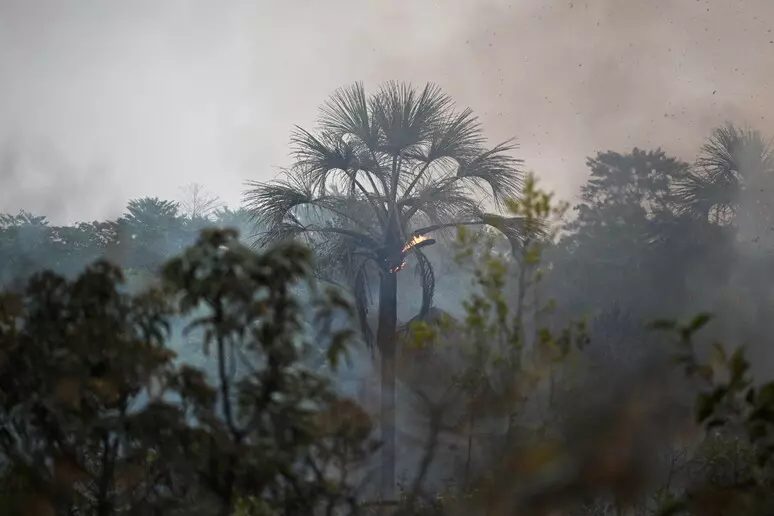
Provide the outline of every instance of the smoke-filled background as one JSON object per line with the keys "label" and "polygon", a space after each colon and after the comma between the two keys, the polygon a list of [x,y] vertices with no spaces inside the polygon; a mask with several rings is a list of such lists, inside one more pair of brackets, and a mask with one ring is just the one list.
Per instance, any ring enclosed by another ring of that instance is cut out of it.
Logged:
{"label": "smoke-filled background", "polygon": [[[583,357],[604,370],[603,382],[573,377],[559,402],[578,412],[577,389],[584,388],[584,402],[606,406],[602,394],[635,392],[665,370],[645,367],[663,358],[662,350],[643,326],[655,317],[685,317],[703,309],[718,314],[712,336],[750,344],[756,373],[769,375],[772,298],[768,288],[774,244],[774,206],[770,199],[773,157],[758,171],[754,147],[733,148],[745,184],[731,196],[733,225],[705,213],[691,213],[690,197],[652,211],[660,196],[671,195],[688,170],[701,172],[700,148],[725,121],[774,136],[774,2],[724,0],[472,1],[193,1],[0,0],[0,214],[30,213],[47,217],[52,227],[30,218],[1,219],[0,283],[9,284],[43,266],[74,275],[88,262],[105,254],[136,274],[132,280],[153,282],[148,272],[193,241],[201,228],[213,222],[249,231],[246,211],[238,212],[246,180],[267,181],[291,163],[289,137],[294,125],[312,129],[320,105],[338,88],[362,80],[370,94],[387,80],[437,84],[461,106],[470,106],[480,118],[485,135],[495,142],[515,137],[520,147],[514,152],[558,198],[582,204],[556,245],[547,247],[546,295],[557,299],[560,309],[551,329],[561,329],[573,318],[590,314],[591,351]],[[409,442],[424,430],[410,403],[412,387],[440,387],[429,381],[466,365],[456,356],[413,370],[412,354],[398,384],[399,469],[417,470],[423,444]],[[473,293],[470,274],[452,263],[450,250],[441,243],[426,252],[435,268],[435,307],[459,317],[463,300]],[[337,384],[375,414],[378,403],[379,360],[363,346],[350,355],[354,367],[340,371]],[[458,468],[468,437],[461,434],[447,440],[428,477],[439,483]],[[421,310],[418,280],[409,270],[399,273],[399,326]],[[211,369],[212,361],[186,348],[178,334],[172,344],[191,362]],[[181,200],[181,186],[194,183],[208,187],[197,202],[189,189],[179,208],[164,200]],[[219,206],[213,194],[233,209],[209,218]],[[104,220],[104,226],[72,226],[84,220]],[[632,152],[632,148],[666,151],[665,155]],[[488,456],[478,451],[479,466],[486,471]],[[508,282],[511,310],[518,291]],[[375,326],[378,309],[372,305],[368,320]]]}
{"label": "smoke-filled background", "polygon": [[16,152],[16,167],[3,167],[2,211],[13,212],[22,207],[62,222],[116,216],[129,198],[147,195],[174,198],[181,183],[202,182],[230,203],[238,204],[244,178],[269,178],[287,163],[287,137],[294,124],[309,126],[321,101],[334,89],[359,79],[374,87],[384,79],[436,82],[460,103],[474,108],[492,139],[518,137],[521,157],[562,197],[571,197],[585,178],[583,158],[597,150],[632,146],[659,147],[690,159],[708,128],[725,120],[750,123],[765,132],[772,127],[774,64],[774,4],[765,0],[646,1],[635,0],[384,2],[330,1],[164,1],[103,2],[87,0],[1,0],[0,5],[0,141],[5,159]]}

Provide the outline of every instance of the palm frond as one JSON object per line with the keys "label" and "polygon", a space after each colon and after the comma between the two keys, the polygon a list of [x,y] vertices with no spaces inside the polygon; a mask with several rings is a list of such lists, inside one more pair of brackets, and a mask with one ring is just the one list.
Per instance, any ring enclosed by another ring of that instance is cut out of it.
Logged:
{"label": "palm frond", "polygon": [[523,161],[508,154],[517,147],[511,141],[507,141],[487,150],[482,150],[476,155],[469,159],[461,159],[456,178],[468,182],[477,187],[481,193],[488,195],[487,186],[491,191],[491,197],[499,208],[503,201],[517,197],[523,185],[523,176],[520,170]]}
{"label": "palm frond", "polygon": [[453,104],[452,99],[441,91],[437,85],[428,83],[420,93],[410,84],[391,81],[384,85],[373,98],[371,104],[372,113],[381,131],[381,149],[393,154],[409,150],[420,144],[436,131],[438,123]]}
{"label": "palm frond", "polygon": [[489,213],[485,213],[480,216],[483,223],[497,230],[505,236],[511,244],[514,254],[518,255],[525,245],[527,241],[539,240],[545,237],[547,233],[547,229],[545,221],[530,217],[514,216],[516,217],[505,217],[497,214]]}
{"label": "palm frond", "polygon": [[260,225],[269,226],[283,223],[296,207],[310,203],[315,198],[313,176],[302,173],[286,173],[284,178],[269,182],[249,181],[245,184],[249,187],[244,191],[244,206],[253,216],[254,222]]}
{"label": "palm frond", "polygon": [[691,171],[673,185],[670,197],[677,213],[706,220],[713,211],[731,209],[738,194],[739,182],[729,175],[720,175],[713,177],[698,171]]}
{"label": "palm frond", "polygon": [[739,153],[745,145],[745,134],[731,123],[713,130],[708,140],[701,148],[701,153],[696,162],[697,167],[706,173],[713,176],[721,175],[732,176],[739,173],[740,169],[738,161]]}
{"label": "palm frond", "polygon": [[497,230],[505,236],[511,244],[514,255],[519,255],[525,244],[529,240],[543,239],[547,234],[547,229],[545,221],[538,219],[518,216],[514,217],[505,217],[498,214],[480,212],[475,220],[471,220],[432,225],[415,230],[414,235],[425,235],[448,228],[464,226],[489,226]]}
{"label": "palm frond", "polygon": [[738,169],[735,156],[742,139],[742,133],[734,126],[728,123],[727,125],[714,129],[709,139],[702,147],[700,156],[697,160],[696,165],[700,168],[712,173],[719,174],[732,174]]}
{"label": "palm frond", "polygon": [[335,171],[348,172],[357,167],[355,163],[356,157],[355,149],[340,135],[324,132],[317,136],[302,128],[297,127],[291,137],[291,144],[293,148],[293,155],[296,161],[295,166],[310,175],[310,184],[317,192],[325,192],[329,176]]}
{"label": "palm frond", "polygon": [[400,201],[399,206],[408,208],[402,218],[409,224],[416,213],[424,213],[427,224],[438,224],[450,220],[463,220],[479,212],[480,202],[473,198],[465,188],[456,181],[448,181],[440,182],[428,181],[420,188],[414,190],[414,195]]}
{"label": "palm frond", "polygon": [[420,311],[418,317],[423,318],[428,314],[432,306],[435,287],[435,280],[434,271],[431,262],[422,251],[418,249],[414,249],[412,253],[416,260],[415,273],[420,279],[422,290],[422,301]]}
{"label": "palm frond", "polygon": [[460,112],[452,112],[446,113],[442,120],[436,124],[432,133],[428,135],[428,140],[425,148],[408,155],[425,163],[444,158],[451,158],[455,159],[471,155],[485,143],[480,123],[469,107]]}
{"label": "palm frond", "polygon": [[336,185],[336,179],[343,180],[346,189],[346,194],[351,196],[360,195],[369,201],[375,213],[382,217],[384,199],[388,190],[388,181],[377,157],[358,145],[356,141],[347,139],[346,135],[327,132],[317,135],[298,127],[290,140],[294,148],[295,168],[298,174],[307,175],[310,189],[318,195],[324,195],[332,187]]}
{"label": "palm frond", "polygon": [[711,213],[722,214],[724,218],[732,217],[739,202],[741,193],[747,188],[764,186],[774,178],[774,148],[756,131],[739,129],[731,123],[714,129],[689,173],[675,183],[670,199],[678,212],[706,219]]}
{"label": "palm frond", "polygon": [[374,257],[368,252],[358,251],[353,242],[339,235],[332,235],[313,248],[314,256],[318,275],[321,279],[343,286],[353,294],[358,321],[364,342],[373,351],[374,339],[374,333],[368,322],[369,309],[372,303],[371,282],[374,273],[379,274],[374,268]]}
{"label": "palm frond", "polygon": [[725,176],[729,179],[739,177],[750,179],[762,174],[771,173],[774,166],[774,149],[768,141],[764,140],[760,132],[751,130],[742,130],[729,123],[713,130],[708,142],[703,145],[701,154],[697,160],[696,166],[712,177]]}
{"label": "palm frond", "polygon": [[[377,247],[379,235],[375,233],[357,217],[350,213],[354,200],[345,196],[316,197],[311,183],[314,179],[311,175],[299,174],[289,174],[283,179],[270,182],[248,182],[249,189],[244,194],[246,208],[253,214],[253,221],[257,227],[268,228],[259,240],[259,244],[266,244],[276,241],[295,237],[305,233],[317,233],[347,237],[355,243],[366,248]],[[303,222],[295,211],[303,207],[307,224]],[[342,218],[350,222],[349,228],[340,226]]]}
{"label": "palm frond", "polygon": [[369,103],[363,83],[359,82],[349,87],[338,89],[322,107],[319,122],[323,130],[342,136],[352,136],[359,140],[367,150],[376,151],[379,139],[378,127],[373,124]]}
{"label": "palm frond", "polygon": [[417,161],[417,167],[408,167],[403,172],[401,179],[404,197],[411,195],[414,188],[420,181],[426,180],[427,176],[434,167],[438,167],[449,174],[463,161],[475,155],[483,145],[484,139],[478,119],[473,114],[472,110],[468,108],[459,113],[450,110],[438,124],[427,140],[415,150],[406,153],[407,158]]}

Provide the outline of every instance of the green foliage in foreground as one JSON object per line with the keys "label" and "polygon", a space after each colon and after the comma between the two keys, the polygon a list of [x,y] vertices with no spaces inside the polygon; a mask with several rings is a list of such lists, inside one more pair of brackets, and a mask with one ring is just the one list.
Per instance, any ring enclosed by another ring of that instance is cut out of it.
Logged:
{"label": "green foliage in foreground", "polygon": [[714,343],[707,359],[700,359],[695,350],[694,337],[712,318],[707,314],[700,314],[684,326],[671,321],[654,322],[655,327],[674,331],[678,337],[678,351],[675,355],[675,361],[689,377],[695,378],[700,387],[694,408],[697,422],[710,433],[708,441],[724,436],[735,445],[734,464],[724,464],[726,472],[733,471],[730,479],[727,473],[721,483],[711,477],[706,484],[691,487],[682,496],[669,499],[660,513],[664,515],[685,514],[726,514],[769,515],[774,511],[774,415],[774,380],[756,384],[750,373],[750,364],[744,354],[744,347],[738,347],[730,356],[721,344]]}
{"label": "green foliage in foreground", "polygon": [[[331,331],[334,316],[353,317],[351,306],[334,291],[318,292],[310,282],[311,256],[307,249],[288,242],[259,254],[241,245],[232,231],[209,230],[190,248],[164,265],[161,283],[133,293],[124,287],[122,271],[106,262],[97,262],[72,281],[47,271],[33,276],[24,290],[0,295],[0,492],[3,514],[61,515],[283,515],[332,514],[620,514],[771,515],[774,408],[774,384],[754,385],[742,350],[728,356],[721,345],[714,346],[707,364],[694,349],[694,336],[710,319],[701,315],[686,325],[662,321],[656,326],[674,332],[676,361],[696,388],[698,432],[680,449],[677,435],[662,425],[668,383],[663,377],[632,383],[610,402],[594,400],[600,394],[586,372],[597,374],[584,351],[588,343],[583,324],[553,329],[550,317],[552,302],[540,302],[541,254],[554,233],[524,244],[521,265],[514,271],[486,235],[460,231],[457,260],[473,269],[473,294],[464,305],[465,317],[414,325],[404,350],[419,348],[429,354],[425,362],[401,363],[401,375],[420,401],[415,413],[425,416],[426,437],[415,475],[397,502],[378,504],[358,498],[361,467],[375,449],[369,415],[354,402],[336,395],[329,379],[303,366],[312,345],[330,350],[327,357],[334,369],[351,333]],[[186,331],[212,359],[214,375],[176,361],[168,345],[172,320],[182,316],[189,320]],[[446,488],[429,485],[430,468],[445,452],[440,443],[448,436],[462,438],[463,469]],[[545,222],[560,214],[529,178],[523,200],[510,206],[513,212]],[[291,287],[306,282],[312,295],[312,307],[303,306]],[[666,451],[668,469],[655,470],[649,458]],[[312,316],[321,332],[310,336],[304,323]],[[491,421],[505,421],[501,431],[481,431]]]}
{"label": "green foliage in foreground", "polygon": [[[3,514],[162,514],[166,515],[255,514],[308,514],[312,507],[347,505],[351,499],[343,476],[337,473],[351,459],[368,452],[369,420],[355,405],[334,395],[329,381],[302,367],[302,360],[309,346],[302,329],[304,313],[290,287],[308,277],[311,256],[306,249],[289,243],[258,255],[239,244],[233,231],[206,231],[195,245],[164,266],[164,286],[133,295],[124,292],[122,271],[107,263],[98,261],[72,282],[48,271],[34,276],[22,293],[3,294],[0,300],[0,447],[5,473],[1,487]],[[173,366],[173,353],[167,346],[171,316],[192,314],[195,308],[197,316],[188,326],[217,366],[215,378],[189,366]],[[350,307],[338,297],[320,293],[313,309],[322,322]],[[339,345],[346,335],[325,335]],[[343,425],[349,415],[356,422]]]}

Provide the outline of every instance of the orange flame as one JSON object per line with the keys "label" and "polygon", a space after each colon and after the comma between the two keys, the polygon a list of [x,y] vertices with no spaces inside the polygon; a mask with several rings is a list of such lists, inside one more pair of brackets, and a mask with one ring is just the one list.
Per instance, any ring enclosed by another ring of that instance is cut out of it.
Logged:
{"label": "orange flame", "polygon": [[402,250],[404,253],[413,247],[420,243],[429,239],[429,237],[422,235],[414,235],[405,245]]}
{"label": "orange flame", "polygon": [[[420,243],[430,239],[428,236],[422,235],[414,235],[404,246],[402,249],[402,253],[404,254],[411,249]],[[406,267],[406,262],[402,261],[400,264],[390,269],[390,273],[396,273],[402,270]]]}
{"label": "orange flame", "polygon": [[402,270],[406,267],[406,262],[404,261],[398,266],[394,267],[390,269],[390,273],[396,273]]}

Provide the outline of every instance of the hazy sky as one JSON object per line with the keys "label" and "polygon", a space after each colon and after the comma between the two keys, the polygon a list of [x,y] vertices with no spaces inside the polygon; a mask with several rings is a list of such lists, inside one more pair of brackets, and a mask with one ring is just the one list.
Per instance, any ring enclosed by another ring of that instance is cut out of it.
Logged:
{"label": "hazy sky", "polygon": [[689,159],[710,128],[726,119],[746,123],[774,136],[774,0],[735,0],[434,0],[0,0],[0,211],[30,210],[68,221],[117,215],[128,198],[149,195],[175,197],[184,183],[198,181],[233,204],[238,203],[244,178],[271,178],[288,160],[287,138],[293,124],[310,125],[319,105],[336,88],[362,79],[372,89],[385,79],[437,82],[461,104],[474,108],[494,141],[516,136],[521,145],[519,156],[565,199],[585,180],[584,157],[598,150],[659,146]]}

